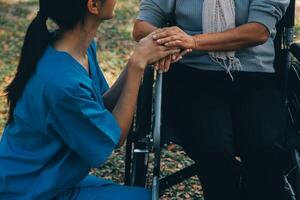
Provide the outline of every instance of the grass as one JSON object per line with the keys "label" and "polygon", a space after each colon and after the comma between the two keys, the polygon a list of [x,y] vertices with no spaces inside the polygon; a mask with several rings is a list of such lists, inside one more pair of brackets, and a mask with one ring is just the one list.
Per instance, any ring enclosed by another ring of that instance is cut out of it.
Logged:
{"label": "grass", "polygon": [[[132,30],[132,25],[138,12],[138,0],[133,0],[129,1],[123,0],[119,0],[117,6],[115,18],[102,24],[98,32],[97,40],[98,48],[98,59],[107,79],[110,84],[112,84],[125,65],[133,49],[135,44],[132,40],[131,34]],[[3,0],[0,0],[0,44],[1,48],[0,55],[0,86],[1,92],[10,80],[14,73],[17,65],[20,50],[26,29],[30,21],[34,17],[37,7],[37,0],[24,0],[19,2],[11,0],[9,4],[3,2]],[[108,161],[100,168],[92,171],[96,175],[122,183],[124,174],[124,147],[115,151]],[[192,178],[166,191],[162,199],[172,199],[176,200],[185,199],[202,199],[202,189],[196,177]],[[193,163],[185,154],[180,147],[176,146],[172,150],[168,151],[163,150],[161,167],[163,176],[170,174]],[[5,98],[0,98],[0,130],[3,130],[7,115],[7,107]],[[297,19],[296,33],[300,36],[300,19]]]}
{"label": "grass", "polygon": [[[117,5],[115,18],[102,24],[98,32],[97,38],[98,52],[98,59],[107,79],[110,84],[112,84],[125,65],[135,45],[131,36],[133,22],[138,12],[138,8],[139,0],[133,0],[129,1],[123,0],[119,0]],[[16,67],[18,63],[18,59],[25,32],[31,20],[35,16],[37,9],[37,0],[14,0],[8,1],[0,0],[0,44],[1,48],[0,55],[0,90],[2,91],[10,81],[15,72]],[[124,148],[120,148],[115,151],[107,162],[101,168],[91,171],[98,176],[113,180],[114,182],[122,183],[124,174]],[[162,199],[202,199],[202,190],[197,178],[192,176],[192,178],[166,191]],[[166,175],[180,169],[193,163],[185,154],[180,147],[176,146],[170,151],[163,151],[161,167],[162,169],[162,175]],[[7,109],[6,100],[3,96],[0,100],[0,130],[3,130],[4,124],[7,118]]]}
{"label": "grass", "polygon": [[[2,80],[0,86],[2,91],[4,87],[10,80],[15,71],[16,66],[18,61],[19,54],[23,39],[24,35],[28,22],[27,16],[30,14],[30,10],[26,8],[29,6],[22,3],[18,4],[18,6],[13,6],[0,3],[0,44],[1,48],[0,55],[0,67],[1,71],[0,76],[0,80]],[[7,107],[5,103],[5,99],[1,97],[0,102],[0,124],[1,128],[2,128],[6,119]]]}

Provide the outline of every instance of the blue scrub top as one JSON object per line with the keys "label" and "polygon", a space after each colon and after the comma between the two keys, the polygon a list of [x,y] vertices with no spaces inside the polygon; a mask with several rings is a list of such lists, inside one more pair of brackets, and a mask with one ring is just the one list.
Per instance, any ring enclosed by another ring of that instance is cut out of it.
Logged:
{"label": "blue scrub top", "polygon": [[[91,182],[88,174],[91,167],[98,167],[105,162],[118,143],[120,135],[120,129],[114,117],[104,106],[102,96],[108,89],[108,85],[97,63],[95,51],[95,43],[93,42],[87,52],[91,76],[87,72],[74,58],[67,53],[58,51],[49,46],[40,60],[35,73],[27,84],[24,91],[15,108],[13,121],[5,127],[0,145],[0,199],[6,200],[15,199],[30,200],[41,199],[51,199],[74,187],[84,187],[94,183],[95,179]],[[97,185],[106,184],[111,182],[101,179],[97,179]]]}

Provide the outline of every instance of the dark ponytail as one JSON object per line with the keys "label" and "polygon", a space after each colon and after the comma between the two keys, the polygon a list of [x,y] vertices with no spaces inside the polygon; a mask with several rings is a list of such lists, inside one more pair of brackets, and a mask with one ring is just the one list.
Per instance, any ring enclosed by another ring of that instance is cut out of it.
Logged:
{"label": "dark ponytail", "polygon": [[35,71],[39,60],[43,54],[45,50],[49,44],[50,40],[50,34],[47,28],[46,22],[47,20],[47,13],[44,5],[42,0],[40,0],[40,10],[35,18],[29,26],[26,33],[23,46],[22,48],[19,62],[15,76],[11,83],[6,87],[4,91],[7,97],[7,101],[9,105],[9,114],[7,124],[11,122],[13,118],[13,114],[17,101],[21,96],[25,87],[26,83],[28,82],[32,75]]}
{"label": "dark ponytail", "polygon": [[[40,9],[36,17],[29,26],[25,37],[16,74],[11,83],[6,87],[4,91],[7,97],[7,101],[9,105],[9,113],[7,124],[9,124],[13,119],[13,115],[17,102],[20,98],[28,81],[36,70],[38,62],[44,53],[46,49],[55,37],[63,35],[65,31],[67,31],[73,28],[78,24],[84,22],[87,12],[87,0],[40,0],[39,5],[40,5]],[[52,34],[48,31],[46,23],[48,17],[50,18],[58,25],[59,29]],[[104,2],[104,0],[100,0],[100,2]]]}

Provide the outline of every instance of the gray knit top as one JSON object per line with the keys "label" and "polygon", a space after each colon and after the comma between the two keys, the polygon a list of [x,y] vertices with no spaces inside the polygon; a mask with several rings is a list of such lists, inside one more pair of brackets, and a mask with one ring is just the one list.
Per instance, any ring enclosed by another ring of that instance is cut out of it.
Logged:
{"label": "gray knit top", "polygon": [[[281,19],[289,4],[289,0],[235,0],[236,12],[236,26],[237,26],[251,22],[257,22],[266,26],[270,32],[270,36],[267,42],[262,45],[257,46],[236,51],[236,57],[240,60],[242,67],[242,71],[257,72],[268,72],[273,73],[274,69],[273,65],[274,59],[274,46],[273,41],[276,33],[275,24]],[[140,13],[137,19],[146,21],[157,27],[162,27],[170,17],[171,14],[177,26],[190,35],[202,34],[202,10],[203,0],[141,0]],[[207,52],[201,51],[193,51],[193,52],[185,56],[180,62],[189,66],[192,67],[204,70],[225,70],[220,65],[211,60]]]}

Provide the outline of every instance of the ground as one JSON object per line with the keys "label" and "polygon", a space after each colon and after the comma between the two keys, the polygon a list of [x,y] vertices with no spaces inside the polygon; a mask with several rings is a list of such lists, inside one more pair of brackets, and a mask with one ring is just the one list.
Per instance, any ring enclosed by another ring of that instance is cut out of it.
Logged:
{"label": "ground", "polygon": [[[97,39],[98,49],[98,59],[109,83],[112,84],[125,65],[135,44],[132,40],[131,34],[132,30],[132,25],[138,12],[138,4],[139,0],[133,0],[129,1],[123,0],[119,0],[117,6],[115,18],[102,24],[99,30]],[[1,49],[0,54],[0,90],[2,91],[9,81],[15,72],[19,54],[25,32],[29,22],[35,16],[37,9],[37,0],[0,0],[0,45]],[[100,168],[92,171],[94,174],[121,183],[123,182],[124,169],[124,147],[115,151],[106,164]],[[202,199],[202,189],[197,178],[192,176],[192,178],[166,191],[162,199]],[[170,151],[163,151],[162,158],[162,175],[166,175],[178,170],[193,163],[185,154],[178,145],[173,147]],[[7,116],[7,105],[4,97],[0,97],[0,136]],[[299,0],[297,8],[298,13],[300,13],[300,0]],[[300,19],[298,16],[296,22],[300,23]],[[300,28],[295,29],[300,33]]]}

